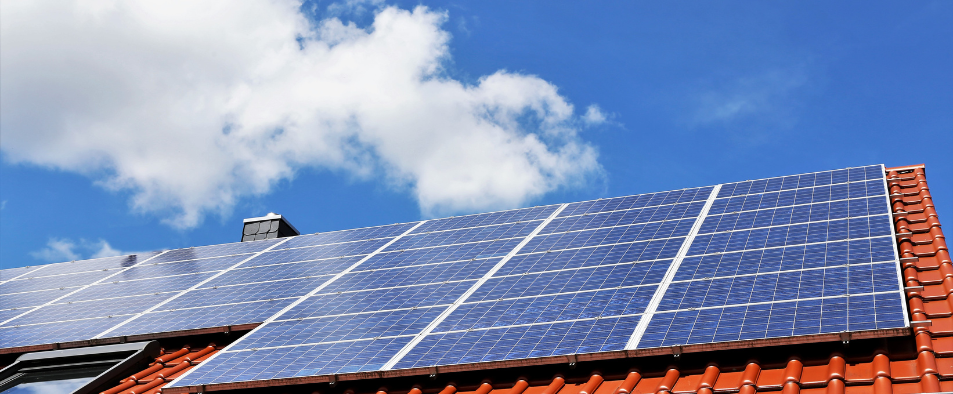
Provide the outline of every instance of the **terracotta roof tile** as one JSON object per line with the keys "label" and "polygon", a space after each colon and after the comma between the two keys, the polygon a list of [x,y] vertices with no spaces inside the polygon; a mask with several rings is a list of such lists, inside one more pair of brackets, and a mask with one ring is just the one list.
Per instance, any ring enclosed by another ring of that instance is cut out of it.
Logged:
{"label": "terracotta roof tile", "polygon": [[163,387],[182,374],[198,365],[203,361],[221,349],[213,343],[203,347],[193,348],[189,346],[184,346],[173,351],[164,351],[147,368],[124,379],[116,386],[102,392],[102,394],[152,394],[160,392]]}

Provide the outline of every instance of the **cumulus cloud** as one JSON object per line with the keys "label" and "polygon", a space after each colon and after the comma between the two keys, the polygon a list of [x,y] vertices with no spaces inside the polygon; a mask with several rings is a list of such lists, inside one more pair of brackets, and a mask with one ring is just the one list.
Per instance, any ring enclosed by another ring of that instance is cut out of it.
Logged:
{"label": "cumulus cloud", "polygon": [[[449,78],[443,69],[449,60],[449,35],[442,27],[448,15],[423,7],[407,10],[380,6],[368,27],[333,18],[312,22],[301,13],[299,2],[279,0],[256,2],[202,1],[179,2],[86,0],[70,3],[38,0],[0,2],[0,128],[6,160],[87,174],[108,189],[132,191],[131,204],[136,210],[164,215],[172,225],[185,228],[197,225],[207,213],[225,215],[243,197],[267,194],[278,181],[292,179],[300,168],[327,168],[378,181],[413,194],[425,216],[518,206],[559,188],[576,187],[601,174],[596,149],[580,137],[580,127],[602,115],[591,108],[581,117],[554,85],[536,76],[500,71],[469,83]],[[378,2],[354,2],[350,6],[377,6]]]}
{"label": "cumulus cloud", "polygon": [[31,252],[32,256],[37,259],[49,262],[60,262],[78,260],[89,258],[98,258],[125,255],[134,253],[123,252],[114,248],[106,241],[102,239],[95,241],[90,241],[83,239],[76,241],[70,239],[58,238],[50,238],[47,243],[46,247],[37,251]]}

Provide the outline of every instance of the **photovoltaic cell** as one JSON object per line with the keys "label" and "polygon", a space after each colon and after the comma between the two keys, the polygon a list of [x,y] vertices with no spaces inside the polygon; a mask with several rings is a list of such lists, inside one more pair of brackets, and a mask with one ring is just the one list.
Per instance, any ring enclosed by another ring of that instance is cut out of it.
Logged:
{"label": "photovoltaic cell", "polygon": [[515,223],[462,229],[409,235],[402,238],[388,247],[387,250],[393,250],[412,249],[454,244],[477,242],[505,238],[525,237],[539,225],[542,221],[531,221]]}
{"label": "photovoltaic cell", "polygon": [[404,287],[393,289],[379,289],[331,294],[319,294],[309,298],[281,316],[282,319],[293,319],[387,310],[402,309],[451,304],[476,282],[473,280],[459,282],[430,284]]}
{"label": "photovoltaic cell", "polygon": [[0,327],[0,348],[5,348],[47,343],[54,343],[88,339],[120,322],[122,318],[111,318],[105,317],[92,319],[46,324]]}
{"label": "photovoltaic cell", "polygon": [[366,271],[347,274],[324,289],[323,292],[331,292],[350,291],[401,286],[407,286],[448,281],[456,281],[481,278],[500,259],[488,259],[470,260],[452,263],[432,264],[374,271]]}
{"label": "photovoltaic cell", "polygon": [[268,239],[254,242],[242,242],[180,249],[168,251],[156,257],[149,261],[151,263],[156,263],[186,260],[192,260],[213,257],[226,256],[259,252],[268,248],[277,243],[284,241],[283,239]]}
{"label": "photovoltaic cell", "polygon": [[622,317],[620,318],[594,319],[526,326],[520,326],[481,330],[440,333],[427,336],[404,358],[396,365],[395,369],[517,359],[558,355],[623,350],[624,340],[620,343],[619,338],[628,338],[638,322],[638,317]]}
{"label": "photovoltaic cell", "polygon": [[163,310],[147,313],[111,332],[111,336],[131,335],[153,333],[243,324],[260,323],[272,316],[294,301],[293,299],[282,299],[278,300],[267,300],[237,304],[208,306],[185,309]]}
{"label": "photovoltaic cell", "polygon": [[111,257],[87,260],[83,260],[47,265],[40,269],[30,274],[29,276],[44,276],[57,275],[80,272],[96,271],[106,269],[123,268],[132,266],[157,254],[159,252],[149,252],[149,253]]}
{"label": "photovoltaic cell", "polygon": [[24,267],[21,267],[4,269],[0,269],[0,281],[6,281],[34,271],[38,269],[46,268],[44,266],[28,266]]}
{"label": "photovoltaic cell", "polygon": [[168,293],[158,295],[152,294],[102,300],[72,302],[52,304],[19,318],[13,321],[18,325],[74,320],[95,317],[115,316],[132,314],[141,312],[172,295]]}
{"label": "photovoltaic cell", "polygon": [[550,222],[539,234],[546,234],[582,230],[594,228],[608,227],[686,218],[695,218],[704,206],[704,202],[696,202],[662,206],[640,209],[633,209],[594,214],[557,218]]}
{"label": "photovoltaic cell", "polygon": [[692,227],[694,219],[681,220],[597,229],[541,235],[534,238],[522,249],[528,252],[532,252],[567,249],[610,244],[623,243],[653,239],[677,237],[684,237]]}
{"label": "photovoltaic cell", "polygon": [[[265,379],[286,378],[315,375],[322,371],[334,370],[344,372],[352,372],[374,370],[381,368],[388,359],[410,341],[411,337],[393,337],[374,340],[350,341],[291,347],[271,348],[254,351],[244,351],[225,353],[216,358],[217,362],[208,364],[209,368],[198,369],[182,383],[187,385],[189,381],[247,381]],[[234,368],[239,364],[243,368]]]}
{"label": "photovoltaic cell", "polygon": [[411,233],[415,234],[430,232],[501,224],[544,219],[557,209],[558,205],[547,206],[471,215],[431,220],[426,222]]}
{"label": "photovoltaic cell", "polygon": [[601,212],[644,207],[679,203],[681,202],[702,201],[706,200],[713,188],[711,187],[703,187],[673,191],[597,200],[574,203],[569,204],[558,216],[561,217],[589,214]]}
{"label": "photovoltaic cell", "polygon": [[472,303],[464,304],[438,326],[436,332],[444,332],[542,323],[641,314],[658,286],[645,286],[593,291],[587,291],[574,293],[523,298],[514,298],[501,301]]}
{"label": "photovoltaic cell", "polygon": [[282,298],[300,297],[328,279],[325,278],[305,278],[298,279],[229,286],[198,289],[190,291],[168,303],[162,306],[163,309],[178,309],[201,306],[214,305]]}
{"label": "photovoltaic cell", "polygon": [[157,278],[139,279],[130,281],[108,282],[94,285],[68,296],[60,301],[67,302],[100,299],[146,294],[152,294],[157,292],[170,293],[187,289],[210,277],[214,273],[203,273]]}
{"label": "photovoltaic cell", "polygon": [[521,239],[508,239],[510,240],[489,241],[410,250],[396,251],[384,251],[373,256],[361,265],[362,270],[398,267],[423,264],[499,257],[503,257],[520,243]]}
{"label": "photovoltaic cell", "polygon": [[664,275],[671,261],[667,260],[650,262],[582,268],[571,270],[518,275],[503,277],[494,277],[489,280],[467,299],[470,301],[479,301],[560,293],[571,291],[576,291],[602,289],[623,286],[629,286],[659,283]]}
{"label": "photovoltaic cell", "polygon": [[6,294],[0,295],[0,303],[4,309],[11,308],[21,308],[37,306],[44,304],[58,298],[66,295],[75,290],[75,288],[70,288],[66,289],[56,289],[36,291],[12,294]]}
{"label": "photovoltaic cell", "polygon": [[315,260],[326,259],[345,256],[357,256],[369,254],[387,243],[390,239],[374,239],[376,240],[360,241],[306,247],[291,249],[285,249],[264,253],[254,258],[242,266],[247,267],[272,264]]}
{"label": "photovoltaic cell", "polygon": [[149,262],[121,272],[109,280],[114,281],[135,280],[137,279],[154,278],[196,273],[221,271],[246,259],[252,256],[252,254],[241,254],[232,256],[180,261],[168,263]]}
{"label": "photovoltaic cell", "polygon": [[654,316],[639,346],[641,348],[780,337],[901,327],[905,325],[900,293],[895,291],[890,293],[844,297],[792,301],[662,313]]}
{"label": "photovoltaic cell", "polygon": [[399,336],[418,333],[441,313],[443,308],[425,308],[345,315],[301,320],[290,320],[273,323],[256,332],[253,340],[245,341],[232,347],[232,351],[253,348],[311,344]]}
{"label": "photovoltaic cell", "polygon": [[337,231],[299,236],[291,238],[281,245],[278,249],[286,249],[302,247],[366,240],[384,238],[392,238],[403,233],[414,226],[416,222],[410,223],[403,223],[385,226],[372,227],[352,230]]}
{"label": "photovoltaic cell", "polygon": [[115,273],[114,271],[94,271],[88,272],[42,277],[32,277],[24,279],[17,279],[0,285],[0,296],[4,296],[8,294],[50,289],[74,287],[88,285]]}

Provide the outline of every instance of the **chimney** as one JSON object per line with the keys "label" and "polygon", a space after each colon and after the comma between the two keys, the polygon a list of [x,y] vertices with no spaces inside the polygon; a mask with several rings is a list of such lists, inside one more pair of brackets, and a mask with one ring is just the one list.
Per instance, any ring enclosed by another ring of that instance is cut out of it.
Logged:
{"label": "chimney", "polygon": [[273,213],[268,213],[266,216],[253,218],[244,219],[244,226],[241,240],[242,242],[266,239],[286,237],[300,235],[299,231],[280,215]]}

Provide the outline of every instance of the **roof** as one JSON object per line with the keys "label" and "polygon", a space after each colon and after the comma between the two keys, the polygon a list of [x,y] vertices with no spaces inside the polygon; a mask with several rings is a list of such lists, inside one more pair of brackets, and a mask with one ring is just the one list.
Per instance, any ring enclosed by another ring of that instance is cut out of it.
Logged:
{"label": "roof", "polygon": [[[912,329],[895,338],[865,337],[846,333],[829,335],[812,344],[800,344],[784,339],[747,341],[724,346],[717,344],[678,346],[595,355],[577,355],[387,371],[327,375],[302,378],[219,384],[215,385],[165,388],[162,393],[174,393],[243,390],[270,392],[277,386],[288,392],[323,392],[438,394],[466,393],[489,394],[601,394],[635,392],[680,393],[753,393],[759,391],[780,391],[784,393],[902,393],[953,391],[953,300],[947,297],[953,290],[953,266],[926,181],[924,166],[888,168],[888,183]],[[168,380],[144,379],[158,388],[168,384]],[[65,346],[87,346],[96,342],[75,342]],[[175,335],[190,335],[185,330]]]}
{"label": "roof", "polygon": [[[892,341],[843,337],[839,347],[831,344],[772,346],[750,349],[704,349],[699,353],[682,353],[685,349],[677,347],[660,352],[669,354],[612,360],[611,368],[603,361],[570,357],[534,370],[530,363],[510,363],[506,365],[485,365],[486,369],[469,372],[456,372],[451,368],[433,368],[430,376],[418,375],[409,379],[385,374],[356,374],[326,377],[326,381],[337,387],[322,385],[322,392],[370,392],[379,384],[378,392],[418,394],[425,393],[454,394],[601,394],[637,392],[642,393],[751,393],[778,390],[785,394],[806,393],[861,393],[894,394],[953,391],[953,299],[947,299],[953,291],[953,266],[926,180],[923,165],[888,169],[888,182],[911,319],[914,323],[912,339]],[[253,388],[255,384],[240,384],[166,389],[166,393],[176,393]],[[295,384],[317,383],[316,379]]]}

